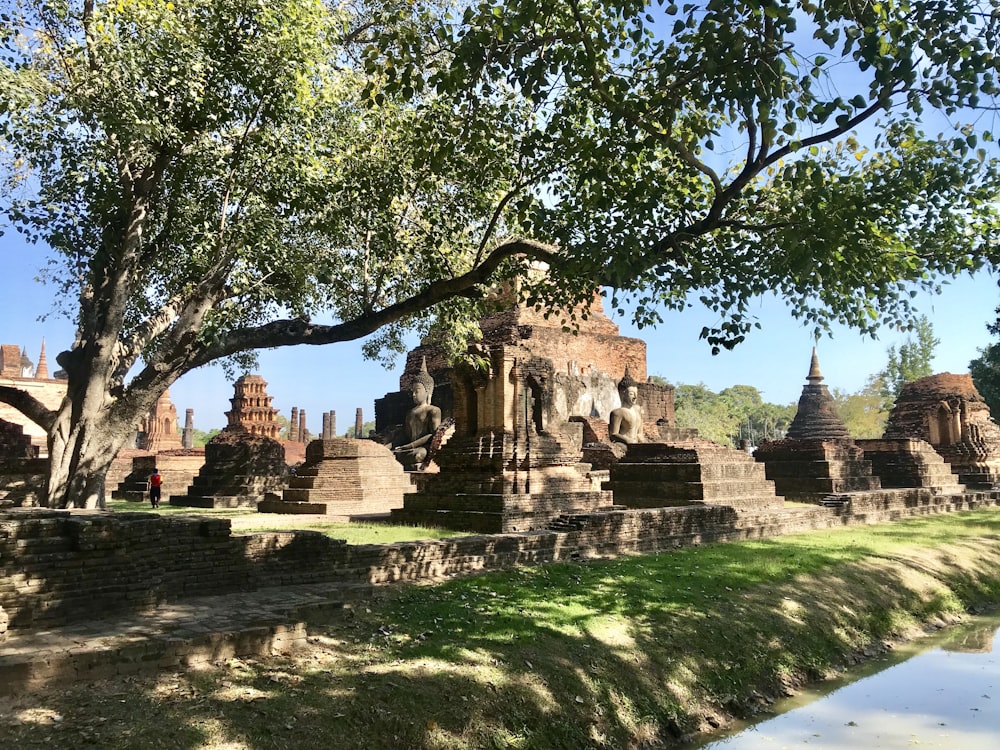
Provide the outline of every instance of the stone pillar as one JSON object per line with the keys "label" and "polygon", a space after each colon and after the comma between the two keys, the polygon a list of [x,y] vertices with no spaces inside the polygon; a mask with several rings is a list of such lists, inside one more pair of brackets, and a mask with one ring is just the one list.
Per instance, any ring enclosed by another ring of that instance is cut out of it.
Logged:
{"label": "stone pillar", "polygon": [[292,407],[288,436],[288,440],[292,442],[298,442],[299,439],[298,434],[298,407]]}
{"label": "stone pillar", "polygon": [[193,429],[193,408],[187,408],[185,412],[185,423],[182,435],[182,447],[188,449],[193,448]]}
{"label": "stone pillar", "polygon": [[336,414],[335,410],[330,410],[330,430],[331,438],[337,438],[336,419]]}
{"label": "stone pillar", "polygon": [[356,409],[355,427],[354,434],[356,439],[360,439],[362,437],[363,421],[363,411],[360,407]]}
{"label": "stone pillar", "polygon": [[308,439],[308,434],[306,426],[306,412],[304,408],[299,411],[299,420],[298,441],[305,443]]}
{"label": "stone pillar", "polygon": [[325,411],[322,415],[322,439],[326,440],[330,439],[329,428],[329,413]]}

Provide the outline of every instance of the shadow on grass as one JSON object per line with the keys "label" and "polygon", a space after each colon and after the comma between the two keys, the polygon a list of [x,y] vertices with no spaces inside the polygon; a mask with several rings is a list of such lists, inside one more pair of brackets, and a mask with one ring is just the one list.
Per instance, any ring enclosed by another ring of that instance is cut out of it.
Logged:
{"label": "shadow on grass", "polygon": [[520,748],[657,747],[673,744],[682,736],[749,712],[803,680],[826,674],[854,653],[906,632],[931,615],[957,614],[977,596],[1000,592],[999,514],[976,513],[736,544],[709,546],[644,557],[519,569],[437,585],[396,588],[315,634],[310,649],[293,657],[233,661],[205,671],[76,687],[43,696],[18,714],[20,725],[0,716],[0,746],[20,747],[185,748]]}

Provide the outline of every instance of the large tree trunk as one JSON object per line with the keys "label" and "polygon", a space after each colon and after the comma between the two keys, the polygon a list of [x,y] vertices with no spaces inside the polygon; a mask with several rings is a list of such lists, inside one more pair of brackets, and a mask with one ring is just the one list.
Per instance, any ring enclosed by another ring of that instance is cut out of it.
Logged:
{"label": "large tree trunk", "polygon": [[91,508],[104,507],[105,493],[105,478],[109,468],[131,431],[131,425],[114,417],[108,407],[107,399],[93,399],[91,387],[86,389],[90,392],[77,399],[66,398],[49,433],[48,442],[50,461],[47,495],[48,506],[55,508]]}

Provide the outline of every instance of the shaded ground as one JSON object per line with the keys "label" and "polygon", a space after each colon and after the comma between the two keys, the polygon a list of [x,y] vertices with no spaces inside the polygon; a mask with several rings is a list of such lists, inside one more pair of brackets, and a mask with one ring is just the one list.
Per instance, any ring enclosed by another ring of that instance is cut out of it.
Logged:
{"label": "shaded ground", "polygon": [[377,597],[312,632],[307,647],[292,657],[236,660],[185,673],[168,671],[150,678],[121,678],[0,700],[0,747],[201,748],[600,748],[661,747],[753,711],[804,682],[830,674],[847,663],[880,653],[893,641],[960,619],[968,608],[1000,602],[1000,510],[988,509],[892,524],[689,549],[652,556],[521,569],[429,586],[410,586],[379,590]]}

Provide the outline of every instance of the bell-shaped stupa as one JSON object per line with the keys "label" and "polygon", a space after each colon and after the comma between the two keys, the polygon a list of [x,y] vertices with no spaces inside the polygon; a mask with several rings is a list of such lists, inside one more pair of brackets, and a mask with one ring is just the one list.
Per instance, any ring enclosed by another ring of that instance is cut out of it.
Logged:
{"label": "bell-shaped stupa", "polygon": [[814,439],[825,440],[850,439],[850,434],[844,423],[837,413],[834,400],[828,388],[823,382],[824,378],[820,371],[817,352],[814,346],[807,381],[799,400],[797,413],[790,426],[786,436],[791,439]]}
{"label": "bell-shaped stupa", "polygon": [[777,493],[791,500],[820,503],[834,495],[856,492],[872,492],[880,489],[879,479],[872,474],[871,462],[865,460],[864,453],[851,438],[846,426],[836,411],[834,400],[823,380],[816,351],[814,347],[809,372],[798,405],[798,410],[784,440],[765,441],[755,450],[754,459],[765,464],[767,477],[774,481]]}

